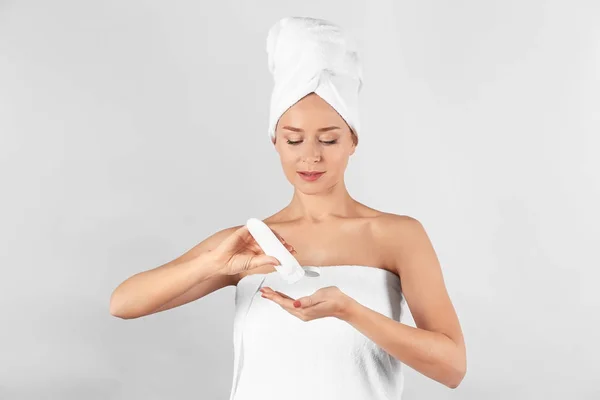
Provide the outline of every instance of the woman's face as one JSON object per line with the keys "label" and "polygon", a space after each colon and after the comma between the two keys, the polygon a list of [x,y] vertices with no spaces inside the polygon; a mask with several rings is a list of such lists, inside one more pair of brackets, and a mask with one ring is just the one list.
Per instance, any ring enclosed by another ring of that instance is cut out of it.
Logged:
{"label": "woman's face", "polygon": [[[315,93],[311,93],[289,108],[280,118],[276,127],[275,147],[279,154],[284,172],[290,183],[305,193],[316,193],[330,188],[338,183],[343,177],[349,157],[354,153],[356,145],[350,129],[342,117],[324,100]],[[317,180],[309,181],[302,178],[299,171],[307,171],[324,172]]]}

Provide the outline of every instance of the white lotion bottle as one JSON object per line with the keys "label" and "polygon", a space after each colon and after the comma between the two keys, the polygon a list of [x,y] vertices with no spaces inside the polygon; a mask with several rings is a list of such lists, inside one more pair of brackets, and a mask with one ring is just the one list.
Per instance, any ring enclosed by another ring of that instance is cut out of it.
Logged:
{"label": "white lotion bottle", "polygon": [[[280,261],[281,265],[274,267],[288,284],[297,282],[305,276],[306,272],[295,258],[285,247],[269,227],[259,219],[255,218],[249,218],[246,225],[250,233],[261,248],[265,254],[276,258]],[[307,275],[312,276],[318,276],[312,271]]]}

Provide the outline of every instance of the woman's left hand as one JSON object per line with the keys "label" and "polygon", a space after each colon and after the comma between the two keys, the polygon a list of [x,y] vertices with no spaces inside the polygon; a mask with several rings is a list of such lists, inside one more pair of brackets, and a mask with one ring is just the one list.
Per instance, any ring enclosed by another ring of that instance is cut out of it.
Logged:
{"label": "woman's left hand", "polygon": [[291,314],[304,321],[308,321],[325,317],[334,317],[343,320],[347,314],[350,307],[354,300],[344,293],[337,286],[330,286],[319,289],[311,295],[296,299],[296,300],[279,291],[275,291],[268,287],[261,287],[262,297],[270,300],[276,303]]}

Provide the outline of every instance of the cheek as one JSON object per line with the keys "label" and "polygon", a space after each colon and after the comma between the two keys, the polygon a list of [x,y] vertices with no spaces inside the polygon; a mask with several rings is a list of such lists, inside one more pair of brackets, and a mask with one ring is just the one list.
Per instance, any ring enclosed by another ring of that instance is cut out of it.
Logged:
{"label": "cheek", "polygon": [[280,150],[278,153],[281,163],[285,166],[291,163],[295,158],[291,152],[289,151],[284,150]]}
{"label": "cheek", "polygon": [[331,165],[332,168],[343,168],[344,166],[347,162],[347,158],[345,154],[342,154],[338,152],[332,154],[330,154],[328,160],[329,161],[327,164]]}
{"label": "cheek", "polygon": [[289,154],[282,154],[280,158],[282,165],[286,168],[295,168],[295,167],[297,163],[297,158],[291,154],[287,153]]}

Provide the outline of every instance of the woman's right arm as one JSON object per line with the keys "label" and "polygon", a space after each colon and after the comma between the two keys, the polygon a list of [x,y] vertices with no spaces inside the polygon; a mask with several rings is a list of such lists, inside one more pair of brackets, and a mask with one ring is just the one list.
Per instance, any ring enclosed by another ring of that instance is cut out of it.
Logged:
{"label": "woman's right arm", "polygon": [[181,256],[159,267],[133,275],[118,286],[113,292],[110,299],[110,314],[123,319],[133,319],[177,307],[198,299],[226,286],[235,285],[237,281],[237,276],[227,274],[223,271],[221,263],[211,251],[217,247],[226,238],[241,226],[237,226],[222,230],[207,238]]}

